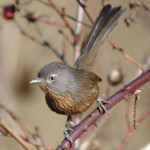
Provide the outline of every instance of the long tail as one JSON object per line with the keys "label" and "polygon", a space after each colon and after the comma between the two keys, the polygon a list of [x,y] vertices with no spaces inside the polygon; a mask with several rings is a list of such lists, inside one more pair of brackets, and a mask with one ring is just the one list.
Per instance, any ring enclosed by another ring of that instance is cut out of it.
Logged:
{"label": "long tail", "polygon": [[121,9],[121,6],[115,7],[113,9],[111,5],[107,5],[105,6],[104,6],[98,17],[94,26],[92,30],[82,51],[81,54],[75,63],[74,68],[79,69],[88,70],[92,65],[94,61],[98,51],[102,46],[107,39],[109,34],[114,28],[117,24],[117,21],[120,17],[125,11],[124,9]]}

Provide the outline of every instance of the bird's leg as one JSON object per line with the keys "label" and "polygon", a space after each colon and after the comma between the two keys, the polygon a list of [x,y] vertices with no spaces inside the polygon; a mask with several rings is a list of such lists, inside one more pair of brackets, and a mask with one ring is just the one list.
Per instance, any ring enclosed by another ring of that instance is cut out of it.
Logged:
{"label": "bird's leg", "polygon": [[72,117],[69,115],[68,115],[65,127],[64,131],[64,135],[66,139],[70,141],[72,143],[73,143],[69,136],[69,133],[73,131],[72,126],[73,128],[74,124],[71,120],[72,120]]}
{"label": "bird's leg", "polygon": [[110,115],[107,110],[103,104],[110,103],[107,101],[103,100],[98,97],[97,99],[97,103],[100,111],[101,113],[102,109],[109,115]]}

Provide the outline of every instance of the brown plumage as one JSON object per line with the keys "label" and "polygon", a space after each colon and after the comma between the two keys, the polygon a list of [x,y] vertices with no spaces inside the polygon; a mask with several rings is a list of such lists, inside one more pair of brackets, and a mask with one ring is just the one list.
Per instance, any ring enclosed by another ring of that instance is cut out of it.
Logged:
{"label": "brown plumage", "polygon": [[57,113],[65,115],[74,115],[78,113],[82,112],[89,108],[97,98],[99,94],[98,84],[101,80],[97,75],[92,72],[88,71],[92,65],[100,47],[101,47],[114,27],[116,26],[118,18],[123,14],[124,10],[120,6],[112,8],[111,5],[106,5],[102,10],[94,26],[84,47],[81,53],[81,55],[77,60],[73,68],[69,66],[62,63],[57,62],[53,62],[48,64],[41,68],[38,74],[38,78],[30,82],[35,83],[40,85],[41,89],[45,92],[45,98],[49,108]]}
{"label": "brown plumage", "polygon": [[[84,90],[83,92],[79,90],[83,90],[80,88],[78,89],[74,92],[70,92],[69,90],[64,93],[60,94],[53,90],[47,87],[48,86],[44,84],[40,85],[41,89],[43,90],[46,95],[45,96],[46,101],[49,107],[50,108],[57,113],[62,114],[69,115],[73,115],[84,111],[91,106],[98,96],[99,95],[99,91],[98,84],[96,84],[102,80],[98,77],[98,76],[91,72],[78,70],[81,77],[79,78],[82,78],[82,82],[81,83],[80,81],[78,86],[84,88]],[[90,79],[87,82],[86,78]],[[81,94],[77,94],[81,92],[83,93]]]}

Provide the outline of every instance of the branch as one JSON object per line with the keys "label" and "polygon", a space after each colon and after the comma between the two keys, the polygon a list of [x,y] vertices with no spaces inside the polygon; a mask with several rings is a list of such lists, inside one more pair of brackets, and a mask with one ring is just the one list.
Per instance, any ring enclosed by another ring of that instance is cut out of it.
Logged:
{"label": "branch", "polygon": [[[81,44],[80,46],[81,38],[81,34],[83,26],[81,23],[79,23],[83,21],[84,15],[84,11],[80,5],[78,5],[77,14],[76,18],[78,18],[76,19],[80,21],[80,22],[76,22],[75,34],[76,34],[75,40],[74,51],[74,61],[78,60],[76,59],[80,56]],[[81,120],[80,115],[81,114],[77,114],[75,117],[75,123],[78,124],[79,124]],[[75,149],[79,149],[80,138],[79,140],[79,137],[77,141],[76,139],[75,148]],[[86,0],[80,0],[83,2]]]}
{"label": "branch", "polygon": [[[134,94],[135,91],[143,85],[150,81],[150,70],[143,72],[140,76],[128,84],[120,90],[110,97],[105,99],[105,100],[109,102],[110,103],[105,104],[105,108],[108,110],[112,108],[114,106],[119,102],[124,99],[127,99],[130,95]],[[90,126],[95,124],[97,119],[101,117],[105,112],[103,111],[100,112],[98,108],[97,108],[83,120],[77,125],[73,128],[73,133],[72,131],[69,135],[70,139],[74,142],[79,136],[87,130]],[[73,146],[71,144],[68,140],[64,139],[61,143],[56,149],[56,150],[60,150],[65,148],[69,148]]]}
{"label": "branch", "polygon": [[57,50],[47,41],[38,39],[35,37],[27,33],[22,27],[19,23],[19,21],[18,23],[16,19],[15,22],[16,25],[19,29],[22,35],[26,36],[28,38],[38,44],[49,48],[63,63],[67,64],[68,63],[64,60],[62,55],[60,54],[59,54],[58,50]]}
{"label": "branch", "polygon": [[76,0],[78,4],[82,7],[85,13],[92,24],[94,24],[94,22],[92,18],[88,12],[86,8],[86,5],[81,2],[80,0]]}
{"label": "branch", "polygon": [[[140,64],[133,58],[131,56],[130,57],[128,53],[127,55],[127,52],[123,49],[120,47],[109,38],[108,40],[109,42],[113,47],[114,48],[122,53],[126,58],[126,59],[134,64],[143,71],[145,71],[145,68]],[[80,1],[81,0],[76,0],[78,3],[83,9],[85,13],[89,19],[92,24],[94,25],[94,21],[93,21],[91,16],[89,14],[84,3],[83,5]]]}
{"label": "branch", "polygon": [[53,26],[60,29],[61,28],[65,28],[65,25],[61,23],[55,21],[51,21],[43,17],[45,15],[40,15],[39,13],[35,12],[28,12],[26,11],[24,15],[21,17],[23,17],[30,23],[34,23],[38,21],[39,21],[48,25]]}
{"label": "branch", "polygon": [[31,149],[28,144],[27,142],[26,142],[13,131],[7,124],[7,123],[2,120],[0,120],[0,125],[6,130],[7,130],[8,133],[19,143],[25,148],[23,149],[30,150],[31,150]]}
{"label": "branch", "polygon": [[134,64],[144,72],[146,69],[134,59],[130,56],[129,57],[129,53],[128,55],[127,52],[122,48],[117,45],[109,38],[108,40],[109,42],[113,47],[115,49],[122,53],[128,61],[132,62]]}
{"label": "branch", "polygon": [[55,2],[54,4],[51,0],[48,0],[49,5],[51,6],[62,19],[66,26],[70,31],[73,37],[75,36],[75,33],[69,22],[68,22],[64,16],[62,11],[60,11],[56,5],[55,6]]}
{"label": "branch", "polygon": [[[6,113],[11,116],[11,117],[17,124],[23,132],[26,137],[29,137],[29,132],[23,125],[19,119],[12,111],[7,108],[2,104],[0,102],[0,109],[1,107],[4,111],[5,110]],[[4,130],[0,130],[0,132],[1,132],[5,135],[9,134],[10,133],[4,134],[6,133],[2,131]]]}
{"label": "branch", "polygon": [[[119,147],[118,150],[122,150],[127,143],[132,134],[135,130],[135,128],[133,127],[131,127],[125,138]],[[136,129],[138,127],[140,122],[141,122],[148,116],[150,116],[150,110],[147,111],[147,112],[142,115],[141,116],[136,123]]]}

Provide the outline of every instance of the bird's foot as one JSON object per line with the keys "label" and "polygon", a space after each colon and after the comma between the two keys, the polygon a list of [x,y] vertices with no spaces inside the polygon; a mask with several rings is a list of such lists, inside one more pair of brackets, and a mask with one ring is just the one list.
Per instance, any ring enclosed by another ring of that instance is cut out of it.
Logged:
{"label": "bird's foot", "polygon": [[99,98],[97,98],[97,102],[99,109],[100,112],[102,112],[102,108],[109,116],[110,114],[109,113],[103,104],[110,103],[107,101],[103,100]]}
{"label": "bird's foot", "polygon": [[65,126],[64,133],[65,138],[73,144],[73,142],[71,138],[69,137],[69,133],[74,131],[73,130],[74,123],[72,121],[71,122],[69,117],[68,115],[69,120],[68,118]]}

